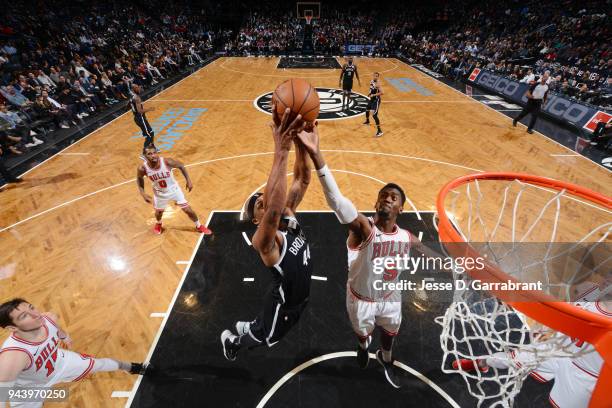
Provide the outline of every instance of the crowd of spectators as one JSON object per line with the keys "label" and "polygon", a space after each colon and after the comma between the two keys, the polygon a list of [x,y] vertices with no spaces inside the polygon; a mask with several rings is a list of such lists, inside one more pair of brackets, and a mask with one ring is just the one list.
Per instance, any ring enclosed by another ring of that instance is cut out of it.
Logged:
{"label": "crowd of spectators", "polygon": [[251,13],[244,24],[239,31],[236,38],[226,43],[225,50],[229,55],[271,55],[286,54],[292,52],[301,47],[303,31],[303,26],[300,20],[290,13],[275,13],[271,11],[265,11],[259,10]]}
{"label": "crowd of spectators", "polygon": [[[301,52],[305,33],[307,29],[305,19],[297,17],[297,10],[293,7],[282,6],[277,3],[260,2],[249,12],[236,37],[225,45],[225,51],[230,55],[273,55],[297,53]],[[359,7],[341,3],[324,4],[324,9],[320,18],[315,18],[311,21],[313,49],[317,54],[338,55],[344,53],[346,44],[372,44],[376,41],[375,32],[375,20],[378,8]]]}
{"label": "crowd of spectators", "polygon": [[591,1],[579,2],[554,2],[545,0],[518,3],[508,0],[494,3],[480,1],[475,9],[466,9],[463,14],[456,17],[446,30],[435,32],[431,31],[413,32],[408,25],[385,29],[380,51],[397,51],[417,62],[425,64],[454,79],[460,79],[470,72],[473,67],[480,66],[519,80],[532,80],[548,71],[550,78],[549,86],[552,90],[592,104],[610,106],[612,63],[610,17],[606,13],[604,2]]}
{"label": "crowd of spectators", "polygon": [[364,14],[364,13],[355,14],[336,12],[334,16],[318,19],[313,21],[313,40],[315,50],[319,53],[335,55],[343,54],[345,45],[350,44],[372,44],[375,42],[374,33],[374,20],[375,16],[371,13]]}
{"label": "crowd of spectators", "polygon": [[[304,19],[297,18],[294,4],[282,5],[265,0],[252,3],[232,0],[222,3],[206,0],[199,3],[181,0],[147,2],[147,9],[116,0],[100,3],[93,2],[87,10],[68,0],[59,0],[51,3],[13,2],[0,12],[0,147],[5,154],[18,154],[45,142],[49,130],[73,127],[129,97],[131,82],[150,87],[198,63],[214,51],[224,51],[230,55],[277,54],[300,52],[305,32],[311,33],[315,52],[336,55],[344,53],[346,44],[374,45],[374,55],[402,55],[457,80],[464,78],[474,67],[480,66],[527,83],[546,72],[550,89],[590,103],[610,106],[612,87],[611,23],[604,1],[501,0],[497,2],[457,0],[451,5],[439,0],[432,0],[422,7],[399,3],[387,8],[377,7],[364,0],[325,5],[320,19],[315,19],[306,31]],[[217,25],[222,7],[237,13],[238,24]]]}
{"label": "crowd of spectators", "polygon": [[0,148],[4,154],[20,155],[29,149],[43,143],[56,130],[80,125],[87,119],[130,97],[130,84],[135,83],[149,88],[189,67],[202,63],[205,57],[231,37],[232,31],[216,29],[209,25],[206,10],[196,11],[170,3],[172,7],[152,8],[144,11],[131,4],[114,3],[94,4],[85,12],[81,7],[60,7],[56,4],[38,3],[34,9],[27,3],[14,2],[0,24],[0,142]]}

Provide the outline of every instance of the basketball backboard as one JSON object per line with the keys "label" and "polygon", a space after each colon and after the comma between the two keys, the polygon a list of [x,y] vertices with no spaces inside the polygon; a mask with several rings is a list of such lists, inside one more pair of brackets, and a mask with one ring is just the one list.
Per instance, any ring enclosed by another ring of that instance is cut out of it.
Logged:
{"label": "basketball backboard", "polygon": [[304,19],[308,17],[312,19],[320,19],[320,2],[296,2],[297,10],[297,17]]}

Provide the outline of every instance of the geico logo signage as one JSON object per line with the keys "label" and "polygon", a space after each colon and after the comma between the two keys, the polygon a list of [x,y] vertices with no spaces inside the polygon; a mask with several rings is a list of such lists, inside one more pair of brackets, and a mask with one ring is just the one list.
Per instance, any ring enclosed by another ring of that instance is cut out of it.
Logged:
{"label": "geico logo signage", "polygon": [[[562,97],[554,95],[549,98],[545,106],[543,106],[543,110],[555,116],[560,117],[570,122],[576,123],[582,121],[585,117],[590,117],[592,110],[586,106],[572,102]],[[526,103],[526,96],[522,98]]]}
{"label": "geico logo signage", "polygon": [[376,46],[372,45],[350,44],[349,44],[345,47],[348,53],[349,52],[361,52],[363,51],[372,52]]}
{"label": "geico logo signage", "polygon": [[[520,83],[510,79],[485,71],[481,71],[475,82],[479,85],[503,95],[515,102],[527,103],[526,93],[528,89],[528,85],[524,83]],[[553,116],[577,124],[582,125],[584,120],[593,114],[593,109],[579,103],[573,102],[561,96],[550,94],[547,103],[543,106],[543,110]]]}
{"label": "geico logo signage", "polygon": [[476,83],[483,86],[491,88],[498,92],[502,93],[511,97],[514,96],[520,86],[519,83],[503,77],[485,71],[481,71],[481,75],[477,78]]}

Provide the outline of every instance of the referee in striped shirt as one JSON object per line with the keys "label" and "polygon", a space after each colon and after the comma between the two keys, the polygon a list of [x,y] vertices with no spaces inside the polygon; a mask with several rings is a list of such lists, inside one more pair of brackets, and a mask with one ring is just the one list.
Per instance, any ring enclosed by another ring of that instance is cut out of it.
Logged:
{"label": "referee in striped shirt", "polygon": [[527,104],[520,113],[513,121],[513,126],[516,126],[518,121],[519,121],[528,114],[531,113],[531,117],[527,132],[531,134],[533,133],[533,128],[537,120],[537,118],[542,106],[546,101],[549,88],[547,84],[548,77],[544,74],[538,82],[531,84],[525,96],[527,97]]}

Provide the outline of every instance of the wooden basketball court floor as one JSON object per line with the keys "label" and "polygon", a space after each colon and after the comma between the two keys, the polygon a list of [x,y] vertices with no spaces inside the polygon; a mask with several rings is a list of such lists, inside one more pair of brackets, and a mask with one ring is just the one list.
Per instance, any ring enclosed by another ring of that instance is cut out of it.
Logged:
{"label": "wooden basketball court floor", "polygon": [[[166,212],[164,219],[166,230],[161,237],[151,234],[153,209],[140,198],[134,179],[143,139],[131,137],[138,131],[129,111],[25,174],[25,182],[0,193],[0,300],[22,296],[42,309],[56,312],[73,339],[75,351],[133,361],[143,361],[151,351],[199,238],[190,221],[177,208]],[[371,210],[382,182],[393,181],[403,186],[417,210],[432,211],[438,190],[452,178],[478,171],[526,172],[576,183],[612,196],[612,173],[581,156],[567,155],[571,151],[537,133],[527,134],[523,125],[513,129],[510,119],[398,60],[382,59],[356,59],[362,83],[353,90],[366,95],[372,72],[380,71],[384,93],[380,114],[384,137],[374,138],[375,127],[362,126],[363,116],[320,123],[321,146],[344,194],[362,210]],[[338,88],[339,70],[276,70],[278,58],[220,58],[146,102],[156,109],[148,114],[150,123],[169,112],[205,109],[190,127],[185,126],[164,155],[186,162],[195,187],[186,197],[204,222],[214,210],[239,210],[248,195],[264,186],[271,163],[273,147],[269,127],[270,116],[256,109],[252,101],[260,95],[273,90],[278,83],[293,76],[308,79],[314,86]],[[100,374],[71,386],[70,407],[117,407],[126,405],[137,377],[121,373]],[[314,181],[299,209],[323,211],[327,208],[319,185]],[[428,95],[393,87],[388,78],[407,78],[432,92]]]}

